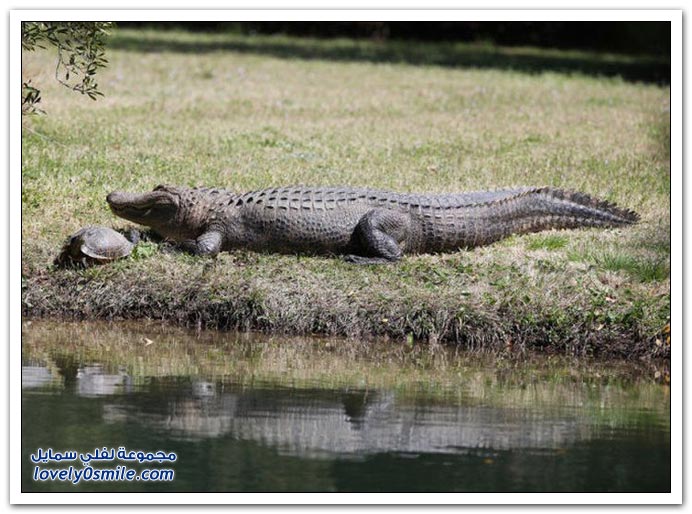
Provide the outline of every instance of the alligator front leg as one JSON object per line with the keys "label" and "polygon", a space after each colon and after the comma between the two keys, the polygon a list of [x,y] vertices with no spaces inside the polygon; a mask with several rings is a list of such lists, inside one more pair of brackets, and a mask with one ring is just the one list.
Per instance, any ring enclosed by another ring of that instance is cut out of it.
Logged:
{"label": "alligator front leg", "polygon": [[180,248],[194,255],[199,255],[215,257],[221,250],[223,242],[223,234],[219,231],[213,229],[202,234],[195,240],[191,240],[185,241],[179,244]]}
{"label": "alligator front leg", "polygon": [[353,236],[353,245],[357,254],[350,254],[343,257],[346,262],[358,264],[384,264],[393,263],[401,259],[403,253],[400,244],[408,239],[411,220],[407,214],[386,209],[373,209],[363,216],[356,227]]}

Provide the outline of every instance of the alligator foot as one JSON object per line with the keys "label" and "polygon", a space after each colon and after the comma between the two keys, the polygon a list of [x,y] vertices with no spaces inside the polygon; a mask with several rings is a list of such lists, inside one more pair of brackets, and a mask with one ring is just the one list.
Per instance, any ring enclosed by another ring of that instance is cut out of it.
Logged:
{"label": "alligator foot", "polygon": [[356,255],[350,254],[344,256],[343,259],[346,262],[354,264],[366,265],[387,264],[393,264],[397,261],[381,257],[367,257]]}
{"label": "alligator foot", "polygon": [[209,230],[202,234],[195,240],[186,240],[178,243],[177,247],[181,250],[190,253],[194,255],[216,257],[221,249],[223,238],[223,232],[216,230]]}
{"label": "alligator foot", "polygon": [[358,264],[388,264],[393,263],[401,259],[403,252],[399,245],[399,241],[407,240],[411,218],[406,214],[386,209],[373,209],[365,214],[360,220],[354,231],[353,240],[357,243],[353,246],[357,252],[365,253],[368,257],[357,255],[346,255],[345,261]]}

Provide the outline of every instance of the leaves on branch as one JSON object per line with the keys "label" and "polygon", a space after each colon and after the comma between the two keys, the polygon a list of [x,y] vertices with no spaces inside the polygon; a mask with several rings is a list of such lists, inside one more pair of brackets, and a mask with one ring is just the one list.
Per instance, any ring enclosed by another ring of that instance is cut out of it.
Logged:
{"label": "leaves on branch", "polygon": [[44,112],[37,107],[41,100],[40,91],[31,85],[31,80],[22,83],[22,114],[39,113]]}
{"label": "leaves on branch", "polygon": [[[104,94],[99,91],[95,77],[98,69],[106,66],[107,62],[104,49],[105,38],[114,24],[110,22],[22,22],[22,48],[27,51],[33,51],[38,48],[44,49],[50,46],[57,48],[57,59],[55,71],[55,79],[67,88],[88,96],[93,100]],[[39,90],[30,85],[31,80],[22,83],[22,114],[32,114],[43,112],[37,106],[41,98]]]}

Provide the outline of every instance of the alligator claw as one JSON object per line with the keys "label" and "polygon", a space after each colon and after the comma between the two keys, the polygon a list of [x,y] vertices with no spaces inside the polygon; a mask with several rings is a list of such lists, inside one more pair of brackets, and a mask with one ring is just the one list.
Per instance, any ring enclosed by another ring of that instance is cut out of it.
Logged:
{"label": "alligator claw", "polygon": [[395,261],[388,259],[380,257],[367,257],[351,254],[343,256],[343,260],[348,263],[363,265],[389,264],[393,264]]}

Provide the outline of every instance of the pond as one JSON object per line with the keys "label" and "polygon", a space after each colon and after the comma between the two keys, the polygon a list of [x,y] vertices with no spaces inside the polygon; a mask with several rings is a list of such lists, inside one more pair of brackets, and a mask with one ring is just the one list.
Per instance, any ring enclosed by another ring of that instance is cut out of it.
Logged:
{"label": "pond", "polygon": [[[193,331],[152,323],[67,323],[24,321],[22,339],[22,491],[27,492],[310,492],[669,492],[671,487],[670,388],[654,381],[652,364],[604,363],[553,357],[470,354],[434,345],[410,345],[387,341],[374,342]],[[109,471],[96,481],[95,471]]]}

